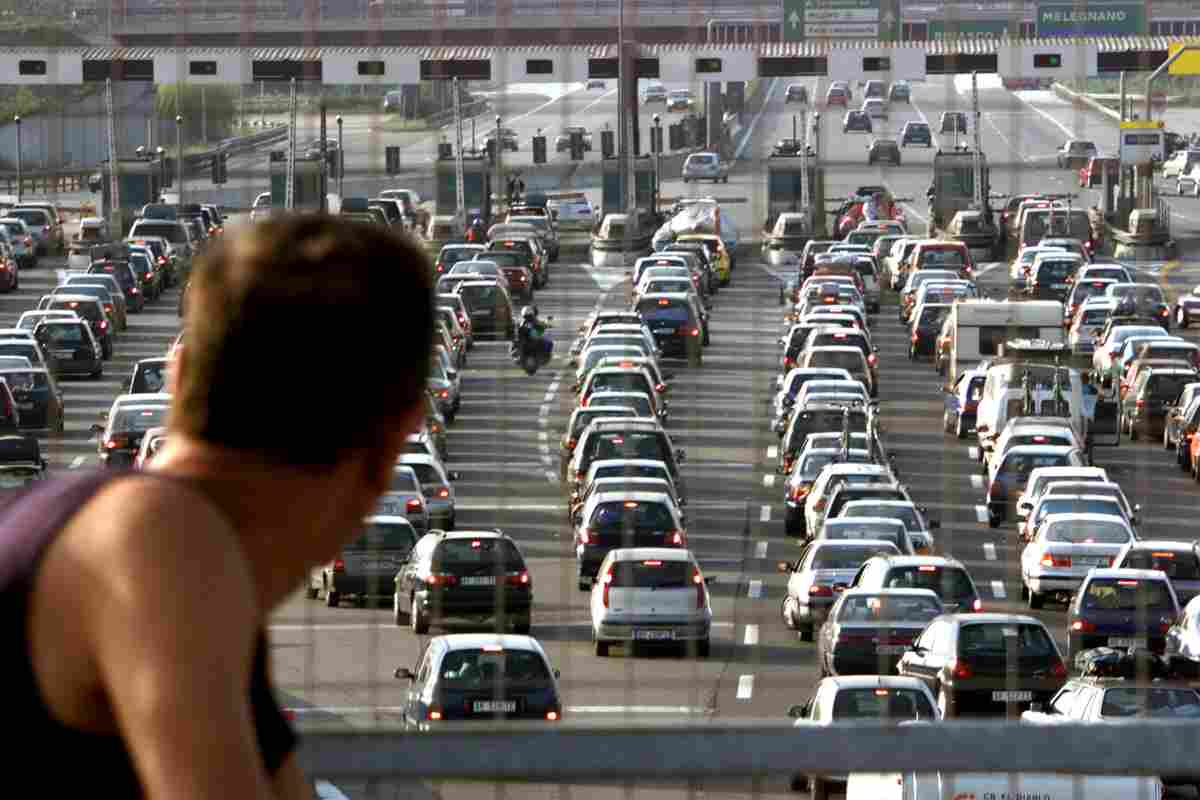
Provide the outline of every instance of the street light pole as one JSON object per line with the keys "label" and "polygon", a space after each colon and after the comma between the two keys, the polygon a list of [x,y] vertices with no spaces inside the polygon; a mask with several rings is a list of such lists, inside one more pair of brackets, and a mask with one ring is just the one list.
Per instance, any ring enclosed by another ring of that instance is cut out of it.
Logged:
{"label": "street light pole", "polygon": [[16,156],[17,188],[16,195],[18,204],[22,203],[22,188],[23,184],[22,175],[22,159],[21,118],[19,114],[14,116],[14,122],[16,126]]}
{"label": "street light pole", "polygon": [[177,142],[177,174],[179,205],[182,206],[184,201],[184,179],[182,145],[182,129],[183,119],[182,115],[177,115],[175,119],[176,124]]}
{"label": "street light pole", "polygon": [[340,199],[343,195],[344,179],[344,161],[343,138],[343,117],[339,114],[336,118],[338,133],[338,194]]}
{"label": "street light pole", "polygon": [[661,189],[660,183],[661,179],[661,155],[663,147],[661,128],[661,117],[656,112],[653,116],[653,123],[655,130],[654,138],[655,142],[654,152],[655,156],[654,189],[654,214],[658,214],[660,205]]}
{"label": "street light pole", "polygon": [[495,164],[496,168],[496,180],[495,195],[499,202],[502,180],[502,175],[501,156],[502,150],[501,127],[501,116],[496,114],[495,119],[496,127],[494,143]]}
{"label": "street light pole", "polygon": [[159,191],[155,200],[160,200],[165,186],[165,149],[161,146],[157,146],[155,152],[155,153],[158,158],[160,170],[160,180]]}

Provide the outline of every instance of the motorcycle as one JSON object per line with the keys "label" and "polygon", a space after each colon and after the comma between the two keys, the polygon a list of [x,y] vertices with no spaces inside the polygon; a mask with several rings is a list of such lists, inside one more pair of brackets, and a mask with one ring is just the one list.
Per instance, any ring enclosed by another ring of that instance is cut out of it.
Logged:
{"label": "motorcycle", "polygon": [[[553,342],[548,335],[544,334],[539,339],[531,339],[523,352],[518,339],[514,339],[510,348],[510,357],[525,370],[526,374],[531,376],[535,374],[539,368],[548,363],[551,359],[553,351]],[[544,321],[544,328],[548,330],[552,328],[553,316],[549,316]]]}

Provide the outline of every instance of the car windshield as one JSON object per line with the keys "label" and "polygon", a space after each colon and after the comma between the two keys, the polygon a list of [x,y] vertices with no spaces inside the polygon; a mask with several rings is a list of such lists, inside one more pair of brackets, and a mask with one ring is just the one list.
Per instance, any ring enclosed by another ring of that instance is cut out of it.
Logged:
{"label": "car windshield", "polygon": [[644,464],[640,465],[627,463],[597,467],[592,478],[597,479],[620,477],[642,477],[669,480],[669,474],[665,466]]}
{"label": "car windshield", "polygon": [[965,570],[960,568],[926,564],[894,567],[888,570],[884,583],[884,588],[901,588],[930,589],[945,601],[953,601],[973,597],[975,593],[971,582]]}
{"label": "car windshield", "polygon": [[1082,607],[1087,610],[1132,611],[1142,609],[1172,610],[1176,607],[1166,580],[1152,579],[1097,578],[1090,581],[1083,598]]}
{"label": "car windshield", "polygon": [[654,433],[632,432],[599,433],[596,448],[596,460],[623,459],[641,459],[660,460],[664,454],[664,448],[658,435]]}
{"label": "car windshield", "polygon": [[1046,467],[1069,466],[1069,459],[1066,453],[1009,453],[1005,459],[997,474],[1007,476],[1027,476],[1034,468]]}
{"label": "car windshield", "polygon": [[1179,397],[1185,386],[1195,380],[1195,375],[1156,374],[1152,373],[1147,381],[1144,392],[1152,402],[1166,402],[1173,401]]}
{"label": "car windshield", "polygon": [[38,468],[30,466],[3,466],[0,470],[0,490],[7,489],[20,489],[38,478],[41,472]]}
{"label": "car windshield", "polygon": [[113,420],[110,429],[115,432],[144,432],[154,427],[162,426],[167,411],[166,407],[133,407],[119,410]]}
{"label": "car windshield", "polygon": [[589,406],[620,406],[633,408],[642,417],[652,416],[652,409],[649,398],[644,395],[637,395],[621,393],[605,392],[594,395],[589,400]]}
{"label": "car windshield", "polygon": [[186,234],[181,225],[174,223],[169,224],[157,223],[142,223],[136,225],[134,236],[151,236],[164,238],[171,243],[186,243],[188,239]]}
{"label": "car windshield", "polygon": [[0,355],[24,356],[29,359],[32,364],[39,365],[42,363],[38,355],[38,351],[35,345],[31,343],[13,342],[2,342],[0,345]]}
{"label": "car windshield", "polygon": [[921,531],[922,526],[916,510],[912,506],[894,505],[855,504],[844,509],[842,516],[847,518],[864,517],[873,517],[898,520],[904,525],[906,531],[912,532]]}
{"label": "car windshield", "polygon": [[640,303],[638,308],[647,324],[654,323],[667,323],[686,324],[690,323],[690,314],[689,309],[684,303],[672,302],[663,305],[657,300],[648,300]]}
{"label": "car windshield", "polygon": [[602,503],[597,506],[590,521],[590,527],[605,532],[628,530],[640,533],[651,532],[666,532],[675,528],[674,518],[668,508],[662,502],[632,501],[611,501]]}
{"label": "car windshield", "polygon": [[388,523],[373,523],[366,525],[358,537],[344,547],[345,551],[366,551],[371,550],[410,551],[416,545],[416,532],[408,522],[390,522]]}
{"label": "car windshield", "polygon": [[39,339],[51,347],[73,347],[83,344],[86,339],[82,326],[77,323],[58,324],[50,323],[45,323],[38,329]]}
{"label": "car windshield", "polygon": [[44,372],[32,371],[15,371],[7,369],[0,371],[0,375],[14,392],[18,392],[45,389],[49,386],[48,377]]}
{"label": "car windshield", "polygon": [[440,683],[460,689],[483,688],[490,690],[506,684],[551,684],[553,680],[546,663],[539,653],[530,650],[502,649],[498,647],[452,650],[444,656],[440,670]]}
{"label": "car windshield", "polygon": [[921,253],[920,261],[918,268],[933,268],[960,267],[966,264],[966,260],[962,251],[958,249],[924,249]]}
{"label": "car windshield", "polygon": [[420,492],[420,485],[414,473],[408,465],[403,468],[393,470],[389,487],[389,491],[394,492],[403,492],[416,493]]}
{"label": "car windshield", "polygon": [[1047,526],[1045,541],[1075,544],[1124,544],[1130,540],[1128,529],[1117,521],[1091,520],[1059,520]]}
{"label": "car windshield", "polygon": [[496,571],[513,572],[524,570],[524,561],[514,544],[508,539],[496,537],[481,537],[477,539],[460,538],[446,539],[434,550],[432,567],[435,572],[448,572],[454,574],[483,571],[489,567]]}
{"label": "car windshield", "polygon": [[845,596],[836,619],[840,623],[922,622],[930,620],[942,613],[941,604],[934,598],[922,595],[893,594],[885,595],[864,595]]}
{"label": "car windshield", "polygon": [[812,368],[827,367],[845,369],[852,373],[861,373],[865,371],[863,358],[861,352],[857,351],[827,350],[814,350],[810,354],[805,366]]}
{"label": "car windshield", "polygon": [[870,558],[879,555],[880,546],[826,546],[818,549],[811,562],[810,568],[814,570],[846,570],[857,569]]}
{"label": "car windshield", "polygon": [[1039,281],[1063,281],[1075,272],[1078,266],[1078,262],[1070,260],[1044,260],[1039,264],[1038,271],[1038,277]]}
{"label": "car windshield", "polygon": [[1200,716],[1200,696],[1195,689],[1160,687],[1147,688],[1141,687],[1111,688],[1105,691],[1100,713],[1104,717],[1131,717],[1136,716],[1159,717],[1181,717],[1194,718]]}
{"label": "car windshield", "polygon": [[937,713],[925,693],[914,689],[902,689],[866,687],[862,688],[843,688],[837,691],[831,715],[834,721],[844,721],[864,719],[884,719],[892,721],[937,720]]}
{"label": "car windshield", "polygon": [[963,625],[959,631],[958,641],[959,653],[964,656],[1003,656],[1012,649],[1026,656],[1048,656],[1056,653],[1054,645],[1044,628],[1039,625],[1015,622],[990,622]]}
{"label": "car windshield", "polygon": [[613,564],[610,586],[614,588],[669,589],[686,589],[693,585],[692,578],[694,570],[689,562],[680,560],[645,559],[647,560],[619,561]]}
{"label": "car windshield", "polygon": [[49,224],[49,218],[47,212],[30,209],[18,209],[9,212],[9,216],[20,219],[30,227],[42,227]]}

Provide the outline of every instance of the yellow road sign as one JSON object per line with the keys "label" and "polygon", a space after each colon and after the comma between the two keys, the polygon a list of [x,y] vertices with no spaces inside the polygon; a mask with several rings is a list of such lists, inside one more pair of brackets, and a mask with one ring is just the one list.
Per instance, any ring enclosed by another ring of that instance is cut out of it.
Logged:
{"label": "yellow road sign", "polygon": [[1120,129],[1126,130],[1162,129],[1165,125],[1163,121],[1159,120],[1128,120],[1120,122]]}
{"label": "yellow road sign", "polygon": [[[1200,49],[1191,49],[1184,53],[1167,68],[1170,75],[1188,75],[1193,76],[1200,75]],[[1169,44],[1169,57],[1184,48],[1184,44]]]}

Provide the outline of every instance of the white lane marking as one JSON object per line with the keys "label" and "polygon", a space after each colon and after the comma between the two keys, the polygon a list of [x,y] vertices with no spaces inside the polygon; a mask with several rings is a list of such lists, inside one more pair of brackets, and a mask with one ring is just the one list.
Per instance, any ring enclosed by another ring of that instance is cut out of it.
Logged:
{"label": "white lane marking", "polygon": [[983,477],[978,474],[972,474],[970,477],[972,487],[977,490],[983,488]]}
{"label": "white lane marking", "polygon": [[745,627],[744,638],[743,642],[745,646],[753,646],[758,644],[759,638],[759,626],[756,624],[747,624]]}
{"label": "white lane marking", "polygon": [[978,522],[985,524],[989,522],[989,517],[988,510],[986,505],[975,505],[975,511]]}
{"label": "white lane marking", "polygon": [[618,89],[614,89],[606,92],[583,108],[580,113],[584,113],[586,112],[607,98],[617,93]]}
{"label": "white lane marking", "polygon": [[763,476],[763,485],[768,488],[773,487],[775,483],[776,476],[772,474],[767,474]]}
{"label": "white lane marking", "polygon": [[544,417],[548,416],[550,409],[548,404],[540,405],[539,412],[539,416]]}
{"label": "white lane marking", "polygon": [[1027,106],[1036,113],[1054,125],[1069,138],[1079,138],[1076,132],[1066,126],[1050,114],[1038,108],[1023,96],[1024,92],[1020,91],[1015,91],[1011,93],[1022,103]]}
{"label": "white lane marking", "polygon": [[1009,148],[1017,158],[1027,162],[1032,161],[1031,157],[1023,153],[1002,133],[992,117],[988,114],[984,112],[983,117],[1001,139]]}
{"label": "white lane marking", "polygon": [[558,475],[554,472],[550,470],[546,470],[545,475],[549,483],[554,484],[558,484],[559,480]]}
{"label": "white lane marking", "polygon": [[750,674],[740,676],[738,683],[736,696],[738,700],[749,700],[752,698],[754,682],[754,675]]}
{"label": "white lane marking", "polygon": [[762,595],[763,583],[761,579],[753,579],[749,582],[748,589],[748,597],[752,599],[759,599]]}
{"label": "white lane marking", "polygon": [[974,461],[979,461],[979,448],[974,446],[968,447],[969,458]]}
{"label": "white lane marking", "polygon": [[769,522],[771,517],[771,505],[762,505],[760,512],[760,522]]}
{"label": "white lane marking", "polygon": [[984,555],[986,560],[993,561],[997,560],[996,544],[987,541],[983,546]]}
{"label": "white lane marking", "polygon": [[755,129],[769,105],[769,102],[774,94],[779,78],[773,78],[762,104],[761,108],[752,121],[749,127],[743,136],[742,140],[734,154],[734,162],[740,159],[748,144],[752,140]]}
{"label": "white lane marking", "polygon": [[548,392],[543,398],[543,402],[549,404],[555,399],[555,394]]}
{"label": "white lane marking", "polygon": [[539,444],[539,451],[544,454],[549,453],[549,447],[548,443]]}
{"label": "white lane marking", "polygon": [[71,469],[78,469],[84,464],[86,460],[86,456],[81,455],[74,458],[69,467]]}
{"label": "white lane marking", "polygon": [[538,439],[545,442],[548,438],[548,433],[545,431],[538,431]]}
{"label": "white lane marking", "polygon": [[991,581],[991,587],[994,597],[999,600],[1003,600],[1006,599],[1006,592],[1002,581],[995,579]]}
{"label": "white lane marking", "polygon": [[556,380],[549,384],[547,390],[547,394],[553,395],[553,394],[557,393],[560,383]]}
{"label": "white lane marking", "polygon": [[546,465],[551,465],[553,462],[553,458],[548,455],[542,455],[542,462]]}
{"label": "white lane marking", "polygon": [[778,455],[778,446],[773,445],[766,448],[766,457],[769,459],[777,459]]}
{"label": "white lane marking", "polygon": [[767,557],[768,545],[768,541],[760,541],[756,543],[755,557],[761,559]]}
{"label": "white lane marking", "polygon": [[314,783],[314,788],[316,795],[319,800],[350,800],[350,798],[345,794],[335,785],[325,780],[316,780]]}

